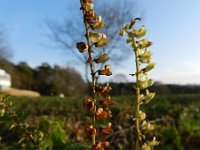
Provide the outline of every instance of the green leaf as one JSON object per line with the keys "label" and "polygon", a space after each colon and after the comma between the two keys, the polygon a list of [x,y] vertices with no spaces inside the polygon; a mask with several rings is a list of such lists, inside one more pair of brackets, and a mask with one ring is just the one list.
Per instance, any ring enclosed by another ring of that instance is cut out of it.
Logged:
{"label": "green leaf", "polygon": [[5,113],[5,109],[3,108],[4,109],[0,109],[0,117],[3,117]]}
{"label": "green leaf", "polygon": [[21,144],[25,139],[25,137],[21,138],[18,142],[18,144]]}
{"label": "green leaf", "polygon": [[12,124],[9,129],[10,130],[11,130],[16,127],[15,124]]}

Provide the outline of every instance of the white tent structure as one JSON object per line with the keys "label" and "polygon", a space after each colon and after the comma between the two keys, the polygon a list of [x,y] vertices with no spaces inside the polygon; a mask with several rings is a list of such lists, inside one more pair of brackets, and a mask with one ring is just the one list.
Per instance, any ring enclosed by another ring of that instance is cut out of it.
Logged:
{"label": "white tent structure", "polygon": [[11,78],[10,74],[8,74],[5,70],[1,69],[0,70],[0,89],[2,90],[3,89],[7,89],[11,87]]}

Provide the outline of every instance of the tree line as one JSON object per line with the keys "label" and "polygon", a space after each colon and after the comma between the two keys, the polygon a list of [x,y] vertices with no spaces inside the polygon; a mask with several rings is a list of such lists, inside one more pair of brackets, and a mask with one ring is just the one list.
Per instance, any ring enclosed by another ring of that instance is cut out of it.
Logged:
{"label": "tree line", "polygon": [[35,68],[31,68],[26,62],[21,62],[17,64],[14,64],[5,59],[1,59],[3,60],[0,60],[0,68],[3,69],[11,75],[12,87],[15,88],[31,90],[39,92],[42,95],[51,95],[53,96],[61,94],[61,93],[67,96],[75,96],[84,94],[86,90],[86,84],[79,73],[74,68],[66,67],[68,68],[63,68],[57,65],[53,66],[54,67],[51,66],[47,63],[43,63]]}
{"label": "tree line", "polygon": [[[19,62],[17,65],[5,59],[0,59],[0,68],[3,69],[11,75],[12,85],[13,88],[24,89],[36,91],[42,95],[55,96],[60,94],[64,94],[66,96],[76,96],[83,95],[88,93],[90,87],[86,81],[81,77],[80,73],[73,68],[70,67],[64,68],[57,65],[51,66],[47,63],[43,63],[35,68],[31,68],[26,62]],[[200,93],[200,85],[187,85],[167,84],[163,84],[157,81],[151,88],[150,90],[155,91],[159,94],[193,94]],[[127,95],[131,93],[134,89],[131,82],[110,82],[112,89],[111,95]]]}

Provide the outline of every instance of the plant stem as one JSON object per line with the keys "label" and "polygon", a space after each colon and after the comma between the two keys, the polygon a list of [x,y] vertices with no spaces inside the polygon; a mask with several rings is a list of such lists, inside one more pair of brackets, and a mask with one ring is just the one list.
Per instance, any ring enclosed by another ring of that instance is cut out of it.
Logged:
{"label": "plant stem", "polygon": [[[96,94],[95,88],[96,82],[95,75],[94,66],[92,60],[92,46],[90,42],[89,35],[89,23],[88,25],[87,21],[84,16],[84,12],[83,14],[84,23],[85,27],[86,37],[88,48],[88,60],[92,61],[90,63],[89,61],[90,65],[89,64],[91,73],[92,81],[92,97],[95,104],[94,108],[92,122],[95,129],[95,120],[96,104],[96,96],[95,92]],[[96,139],[95,141],[96,135],[92,135],[92,145],[95,145],[96,141]],[[83,4],[82,0],[80,0],[81,6],[83,9]],[[89,62],[85,62],[87,63]]]}
{"label": "plant stem", "polygon": [[137,47],[134,40],[133,44],[134,42],[133,46],[135,55],[136,73],[136,91],[135,106],[135,125],[136,139],[135,150],[140,150],[141,145],[140,143],[142,142],[141,139],[140,122],[139,118],[140,104],[139,98],[140,94],[140,88],[138,86],[138,81],[140,80],[140,76],[139,74],[141,70],[140,67],[138,54],[137,49]]}
{"label": "plant stem", "polygon": [[[95,75],[94,66],[92,62],[90,62],[90,68],[92,80],[92,97],[95,104],[93,114],[95,114],[96,110],[96,98],[95,94],[96,96],[95,92],[96,93],[95,89],[96,83]],[[89,31],[87,22],[85,21],[86,32],[86,36],[88,47],[88,55],[90,60],[92,60],[91,48],[92,48],[90,43],[89,36]],[[92,138],[92,143],[94,146],[96,142],[95,141],[95,136],[97,135],[93,135]],[[92,120],[94,128],[95,126],[95,115],[93,115],[93,119]]]}

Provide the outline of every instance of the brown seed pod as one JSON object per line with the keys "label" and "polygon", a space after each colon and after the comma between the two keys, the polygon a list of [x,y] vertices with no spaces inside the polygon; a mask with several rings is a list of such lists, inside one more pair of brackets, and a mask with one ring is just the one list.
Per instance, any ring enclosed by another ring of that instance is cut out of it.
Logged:
{"label": "brown seed pod", "polygon": [[107,98],[101,101],[100,102],[101,105],[104,106],[108,106],[113,104],[112,99],[111,101],[110,96],[107,97]]}
{"label": "brown seed pod", "polygon": [[103,147],[109,147],[110,143],[107,141],[103,141],[102,144]]}
{"label": "brown seed pod", "polygon": [[101,121],[109,117],[111,117],[111,111],[107,109],[108,110],[103,110],[103,108],[99,108],[99,110],[98,108],[95,114],[95,115],[97,119],[97,120]]}
{"label": "brown seed pod", "polygon": [[107,117],[108,119],[108,115],[106,111],[103,111],[100,115],[96,116],[97,120],[101,121],[106,119]]}
{"label": "brown seed pod", "polygon": [[80,53],[86,52],[88,48],[88,45],[84,42],[79,42],[79,44],[78,42],[76,46]]}
{"label": "brown seed pod", "polygon": [[106,133],[104,134],[109,134],[113,132],[113,129],[111,127],[112,123],[110,121],[107,125],[102,128],[101,127],[101,132]]}
{"label": "brown seed pod", "polygon": [[92,126],[94,125],[88,125],[87,127],[86,125],[85,131],[91,136],[97,135],[96,134],[96,129]]}
{"label": "brown seed pod", "polygon": [[95,105],[94,101],[90,98],[85,98],[82,103],[85,110],[89,111],[93,110]]}
{"label": "brown seed pod", "polygon": [[102,146],[102,142],[100,142],[96,143],[94,146],[93,144],[92,150],[104,150],[104,147]]}
{"label": "brown seed pod", "polygon": [[109,146],[111,144],[107,141],[100,141],[102,142],[97,142],[92,148],[92,150],[104,150],[104,148]]}
{"label": "brown seed pod", "polygon": [[108,76],[112,75],[112,72],[110,70],[110,66],[109,65],[105,65],[104,68],[104,70],[98,70],[98,74],[100,75],[104,75]]}
{"label": "brown seed pod", "polygon": [[93,24],[96,20],[96,13],[93,11],[95,10],[91,10],[87,11],[86,9],[84,17],[85,17],[85,18],[88,23],[89,24]]}
{"label": "brown seed pod", "polygon": [[109,84],[105,84],[107,85],[99,86],[95,86],[95,88],[96,94],[105,98],[108,97],[109,93],[112,89]]}
{"label": "brown seed pod", "polygon": [[109,134],[113,132],[113,129],[112,128],[104,127],[106,128],[102,128],[102,132],[106,134]]}
{"label": "brown seed pod", "polygon": [[87,3],[92,3],[92,1],[90,0],[85,0],[82,2]]}

